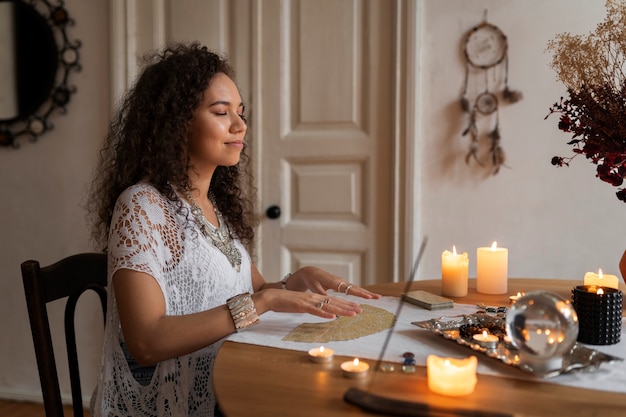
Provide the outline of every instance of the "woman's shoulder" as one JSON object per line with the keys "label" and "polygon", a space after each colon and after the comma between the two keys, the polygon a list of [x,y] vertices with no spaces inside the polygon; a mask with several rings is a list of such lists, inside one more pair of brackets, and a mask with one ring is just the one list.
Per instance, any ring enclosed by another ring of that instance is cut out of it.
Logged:
{"label": "woman's shoulder", "polygon": [[173,201],[151,184],[143,182],[127,187],[120,195],[116,204],[114,217],[143,219],[151,224],[162,224],[179,225],[182,219],[187,217],[187,212],[185,209],[185,204],[183,200]]}
{"label": "woman's shoulder", "polygon": [[162,211],[168,211],[173,208],[177,212],[176,203],[168,198],[152,184],[145,182],[140,182],[125,189],[120,195],[118,199],[118,203],[128,207],[138,207],[147,208],[149,207],[158,208]]}
{"label": "woman's shoulder", "polygon": [[162,196],[162,193],[153,185],[147,182],[140,182],[126,188],[121,194],[121,196],[147,195],[155,195]]}
{"label": "woman's shoulder", "polygon": [[146,182],[140,182],[128,187],[122,192],[118,198],[118,201],[128,202],[137,201],[156,201],[160,202],[168,199],[159,190],[151,184]]}

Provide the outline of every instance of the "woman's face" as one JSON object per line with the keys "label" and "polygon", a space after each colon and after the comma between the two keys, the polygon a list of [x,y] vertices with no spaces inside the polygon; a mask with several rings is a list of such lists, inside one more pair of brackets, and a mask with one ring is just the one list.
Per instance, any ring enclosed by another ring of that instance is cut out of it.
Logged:
{"label": "woman's face", "polygon": [[232,166],[238,164],[243,147],[247,126],[243,115],[244,107],[238,89],[233,81],[226,74],[218,73],[213,77],[204,93],[203,99],[195,111],[188,138],[188,145],[191,165],[195,171],[201,174],[208,171],[213,172],[217,166]]}

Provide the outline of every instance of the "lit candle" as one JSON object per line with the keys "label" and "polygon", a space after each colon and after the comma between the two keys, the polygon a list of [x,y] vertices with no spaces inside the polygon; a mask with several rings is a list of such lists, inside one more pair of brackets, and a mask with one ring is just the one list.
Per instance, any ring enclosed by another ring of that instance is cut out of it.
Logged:
{"label": "lit candle", "polygon": [[524,295],[526,294],[522,292],[518,292],[517,295],[512,295],[509,297],[510,301],[511,306],[512,305],[516,303],[518,299]]}
{"label": "lit candle", "polygon": [[369,366],[367,363],[360,361],[357,357],[352,361],[346,361],[341,364],[341,368],[343,372],[344,377],[351,378],[361,378],[366,376],[369,370]]}
{"label": "lit candle", "polygon": [[453,252],[446,250],[442,253],[442,296],[462,297],[467,295],[468,291],[468,271],[469,259],[467,253],[457,254],[455,245],[453,248]]}
{"label": "lit candle", "polygon": [[309,349],[308,354],[311,361],[317,363],[329,363],[333,359],[334,351],[329,348],[325,348],[323,345],[318,348]]}
{"label": "lit candle", "polygon": [[617,276],[613,275],[603,274],[600,268],[598,274],[591,272],[587,272],[584,277],[583,285],[594,285],[608,287],[616,289],[620,289],[618,283],[619,281]]}
{"label": "lit candle", "polygon": [[486,330],[479,334],[473,334],[473,340],[481,346],[488,349],[492,349],[495,348],[497,343],[499,339],[496,335],[490,334]]}
{"label": "lit candle", "polygon": [[477,249],[477,292],[487,294],[503,294],[507,292],[508,264],[508,249],[497,247],[497,243],[494,241],[491,247],[481,247]]}
{"label": "lit candle", "polygon": [[577,315],[579,326],[579,332],[577,336],[577,341],[583,343],[597,345],[610,345],[620,342],[622,330],[622,317],[623,293],[618,289],[603,286],[591,285],[583,285],[575,287],[572,293],[572,303]]}
{"label": "lit candle", "polygon": [[477,381],[476,374],[477,358],[472,356],[465,359],[443,358],[430,354],[427,358],[427,372],[428,386],[430,390],[436,393],[449,396],[460,396],[469,394],[473,392]]}

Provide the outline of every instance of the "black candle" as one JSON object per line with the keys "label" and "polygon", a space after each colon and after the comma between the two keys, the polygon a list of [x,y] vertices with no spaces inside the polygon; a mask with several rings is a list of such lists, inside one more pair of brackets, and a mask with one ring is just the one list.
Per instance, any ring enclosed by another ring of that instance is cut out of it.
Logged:
{"label": "black candle", "polygon": [[620,290],[608,287],[592,285],[583,285],[575,287],[572,291],[572,303],[578,317],[579,323],[579,331],[577,340],[582,343],[597,345],[609,345],[618,343],[621,337],[622,311],[622,300],[623,296]]}

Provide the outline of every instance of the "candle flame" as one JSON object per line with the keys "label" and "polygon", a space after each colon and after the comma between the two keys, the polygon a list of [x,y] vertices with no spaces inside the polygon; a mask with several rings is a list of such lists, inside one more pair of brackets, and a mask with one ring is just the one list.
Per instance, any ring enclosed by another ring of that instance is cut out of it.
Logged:
{"label": "candle flame", "polygon": [[455,245],[453,245],[453,255],[456,256],[457,254]]}
{"label": "candle flame", "polygon": [[488,333],[485,329],[482,333],[483,338],[486,339],[488,334]]}
{"label": "candle flame", "polygon": [[604,293],[603,289],[601,288],[599,288],[596,293],[598,295],[603,295]]}
{"label": "candle flame", "polygon": [[491,248],[492,250],[496,250],[497,248],[497,243],[495,240],[492,244]]}
{"label": "candle flame", "polygon": [[601,279],[603,278],[603,274],[601,269],[599,269],[598,278]]}
{"label": "candle flame", "polygon": [[319,350],[322,354],[325,350],[324,346],[320,346]]}
{"label": "candle flame", "polygon": [[358,366],[359,364],[359,359],[357,358],[355,358],[353,362],[354,366]]}
{"label": "candle flame", "polygon": [[447,367],[451,365],[450,361],[449,359],[445,359],[444,363],[444,367],[445,366]]}
{"label": "candle flame", "polygon": [[521,292],[517,292],[517,297],[521,297],[523,294]]}

